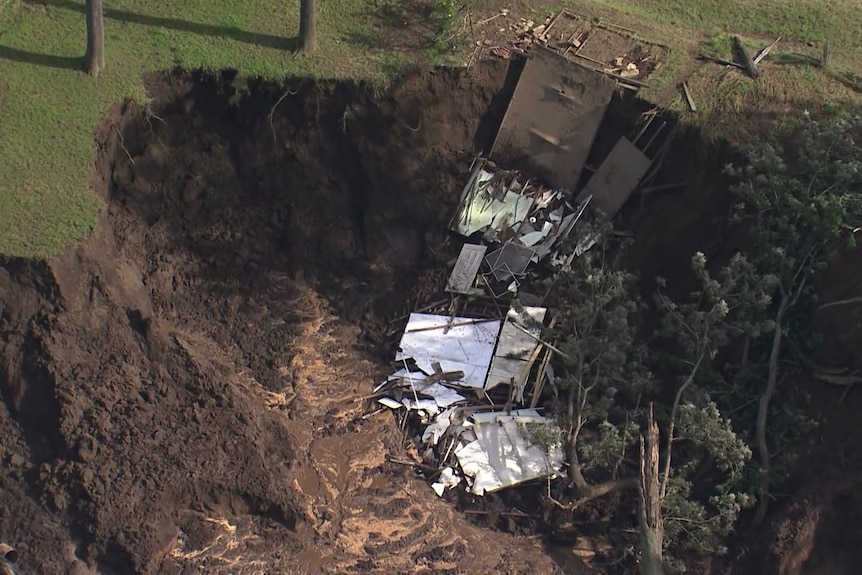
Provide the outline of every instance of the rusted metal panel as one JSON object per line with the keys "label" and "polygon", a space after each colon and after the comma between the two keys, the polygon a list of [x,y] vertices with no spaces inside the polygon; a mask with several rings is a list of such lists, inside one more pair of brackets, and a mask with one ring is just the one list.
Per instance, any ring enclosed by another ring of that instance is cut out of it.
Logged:
{"label": "rusted metal panel", "polygon": [[528,172],[540,177],[556,188],[575,189],[614,90],[614,81],[586,68],[546,48],[534,46],[517,85],[490,155],[493,160]]}

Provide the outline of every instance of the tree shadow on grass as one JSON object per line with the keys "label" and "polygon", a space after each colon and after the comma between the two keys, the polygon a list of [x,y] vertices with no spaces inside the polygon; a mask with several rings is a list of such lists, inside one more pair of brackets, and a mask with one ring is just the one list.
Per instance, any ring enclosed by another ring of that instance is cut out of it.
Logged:
{"label": "tree shadow on grass", "polygon": [[[298,47],[298,37],[285,37],[246,31],[233,26],[221,26],[160,17],[117,9],[105,7],[102,13],[106,19],[152,27],[169,29],[208,36],[232,39],[239,42],[258,45],[262,47],[292,51]],[[72,0],[26,0],[28,4],[46,6],[84,13],[85,9],[83,2],[76,2]]]}
{"label": "tree shadow on grass", "polygon": [[0,59],[1,59],[61,69],[80,70],[84,71],[84,61],[82,57],[74,57],[60,56],[30,52],[0,45]]}

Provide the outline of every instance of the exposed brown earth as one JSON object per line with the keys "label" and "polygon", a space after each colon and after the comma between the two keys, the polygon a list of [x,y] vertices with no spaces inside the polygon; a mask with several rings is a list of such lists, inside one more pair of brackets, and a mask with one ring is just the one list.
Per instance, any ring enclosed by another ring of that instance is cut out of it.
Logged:
{"label": "exposed brown earth", "polygon": [[[0,423],[5,431],[0,442],[0,533],[17,547],[28,573],[579,573],[587,568],[546,548],[540,535],[471,518],[434,494],[408,467],[386,461],[401,451],[402,432],[387,412],[369,417],[362,397],[388,370],[398,323],[458,249],[445,232],[475,152],[486,148],[504,108],[512,80],[506,62],[477,64],[468,71],[416,72],[382,95],[363,85],[296,82],[282,90],[257,85],[234,106],[229,80],[170,75],[151,78],[152,110],[125,105],[112,111],[97,131],[98,157],[90,184],[106,200],[101,225],[88,241],[49,262],[0,261]],[[774,521],[759,535],[746,533],[745,558],[713,568],[717,572],[837,573],[858,563],[862,432],[856,422],[862,397],[853,390],[839,407],[840,389],[804,381],[828,423],[802,452],[799,470],[776,505]],[[718,232],[726,205],[715,171],[722,159],[692,153],[697,134],[683,134],[667,168],[690,182],[686,192],[632,202],[623,219],[639,240],[631,260],[647,276],[674,274],[695,248],[714,255],[729,249]],[[819,314],[830,362],[853,367],[858,361],[856,323],[845,308]],[[824,284],[823,301],[851,296],[859,287],[858,254],[839,257]]]}

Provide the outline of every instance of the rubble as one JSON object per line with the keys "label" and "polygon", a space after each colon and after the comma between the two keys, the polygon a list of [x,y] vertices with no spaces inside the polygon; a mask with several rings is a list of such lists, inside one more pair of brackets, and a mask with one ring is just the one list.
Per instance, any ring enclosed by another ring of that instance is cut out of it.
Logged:
{"label": "rubble", "polygon": [[[398,412],[403,426],[409,421],[422,427],[414,438],[423,464],[400,461],[421,468],[439,497],[461,485],[478,497],[533,480],[558,477],[565,467],[560,429],[553,417],[543,415],[539,400],[546,385],[556,394],[553,358],[564,353],[543,338],[543,331],[556,325],[541,297],[529,297],[522,288],[540,278],[551,278],[570,269],[573,262],[601,239],[590,223],[596,216],[614,217],[642,183],[655,177],[669,139],[659,146],[656,162],[646,154],[667,123],[654,121],[657,110],[644,114],[635,134],[619,139],[584,186],[579,180],[614,88],[605,76],[540,47],[528,59],[489,157],[476,158],[449,227],[464,240],[443,288],[449,297],[409,315],[395,355],[393,372],[375,388],[372,397],[382,407]],[[613,63],[620,75],[639,75],[638,63],[618,57]],[[526,21],[523,28],[540,37],[555,29],[552,22],[536,26]],[[491,302],[480,309],[469,304],[485,300]],[[574,38],[573,46],[586,41]]]}
{"label": "rubble", "polygon": [[[591,198],[580,198],[575,208],[568,200],[570,194],[566,191],[545,186],[515,170],[499,169],[491,160],[481,160],[477,165],[462,194],[462,201],[450,226],[452,230],[468,238],[480,234],[483,242],[503,244],[484,257],[492,275],[500,282],[523,276],[529,263],[538,263],[551,256],[555,256],[584,214]],[[570,260],[563,258],[559,266]]]}
{"label": "rubble", "polygon": [[643,81],[650,72],[658,68],[666,49],[644,41],[637,36],[635,31],[603,21],[588,20],[566,10],[562,10],[538,23],[533,20],[523,18],[509,25],[508,32],[513,36],[512,49],[520,54],[527,54],[537,46],[549,49],[568,59],[580,62],[616,80],[619,86],[636,90],[646,85]]}
{"label": "rubble", "polygon": [[[432,487],[439,496],[465,479],[472,493],[480,495],[534,479],[556,475],[563,464],[559,445],[539,446],[530,438],[529,429],[538,425],[555,427],[554,421],[543,417],[534,409],[511,410],[512,403],[522,404],[530,370],[538,354],[540,329],[547,312],[546,308],[512,306],[503,325],[500,319],[473,319],[414,313],[410,316],[395,361],[404,365],[374,390],[383,395],[377,399],[379,404],[390,409],[415,413],[425,427],[420,438],[425,451],[431,454],[442,469],[439,477]],[[487,392],[502,385],[510,385],[509,400],[503,404],[495,404]]]}

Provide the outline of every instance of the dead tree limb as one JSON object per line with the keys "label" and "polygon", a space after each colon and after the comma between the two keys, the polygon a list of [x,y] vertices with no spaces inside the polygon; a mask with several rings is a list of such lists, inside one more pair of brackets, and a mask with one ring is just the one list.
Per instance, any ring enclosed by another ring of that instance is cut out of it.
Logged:
{"label": "dead tree limb", "polygon": [[737,68],[741,70],[745,70],[745,67],[735,62],[725,60],[718,58],[702,54],[698,56],[698,59],[715,62],[729,67],[733,67]]}
{"label": "dead tree limb", "polygon": [[639,485],[637,478],[625,478],[606,482],[590,487],[588,491],[578,499],[570,503],[563,503],[553,498],[550,492],[550,481],[548,484],[548,500],[558,508],[569,511],[575,511],[590,502],[617,491],[635,488]]}
{"label": "dead tree limb", "polygon": [[659,470],[659,436],[658,427],[654,418],[653,406],[650,405],[649,416],[646,438],[642,436],[640,440],[640,448],[639,523],[641,535],[641,572],[645,575],[663,575],[663,521],[661,512],[662,500],[661,480]]}
{"label": "dead tree limb", "polygon": [[821,305],[818,309],[824,309],[836,306],[851,304],[856,303],[862,303],[862,296],[858,296],[851,298],[832,302]]}
{"label": "dead tree limb", "polygon": [[841,404],[852,387],[858,384],[862,383],[862,377],[854,374],[847,375],[843,375],[824,373],[813,373],[814,378],[833,385],[845,387],[839,400],[839,404]]}

